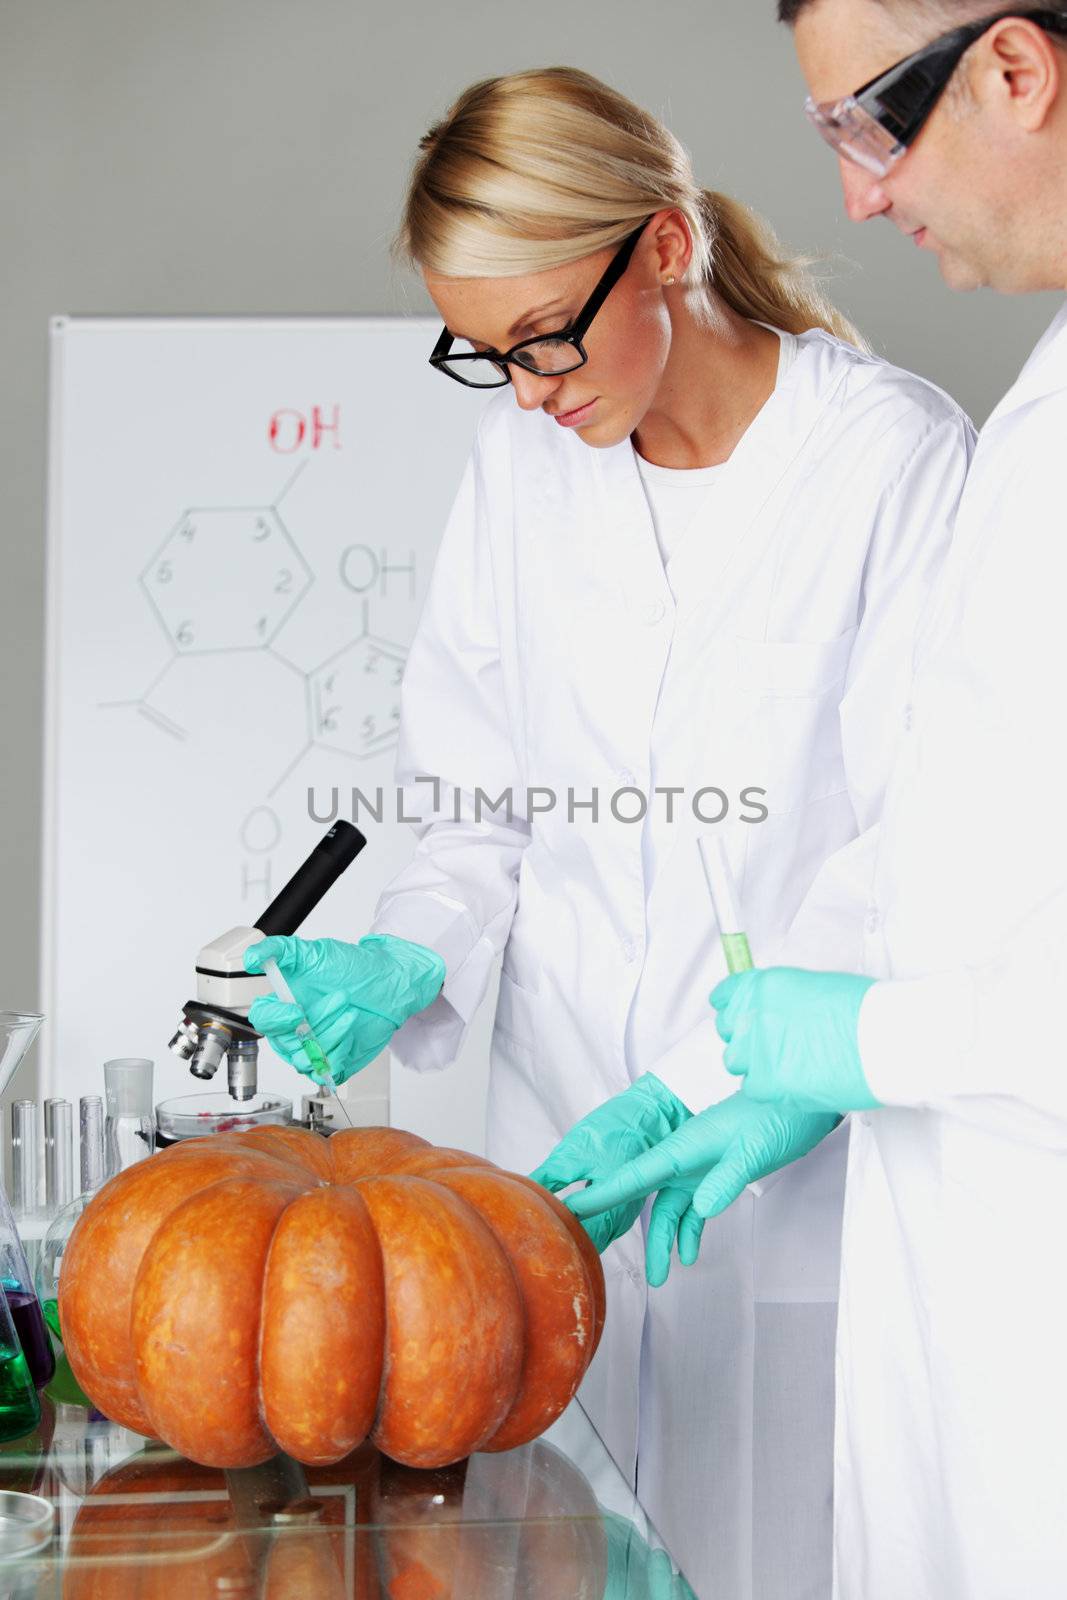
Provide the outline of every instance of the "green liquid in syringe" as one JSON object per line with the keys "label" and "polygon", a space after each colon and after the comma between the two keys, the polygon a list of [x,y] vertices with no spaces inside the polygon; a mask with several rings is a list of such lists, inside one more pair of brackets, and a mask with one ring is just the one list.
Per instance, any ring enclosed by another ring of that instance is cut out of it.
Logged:
{"label": "green liquid in syringe", "polygon": [[32,1431],[40,1420],[40,1409],[25,1357],[21,1349],[13,1350],[5,1345],[0,1345],[0,1440],[11,1440],[19,1438]]}
{"label": "green liquid in syringe", "polygon": [[742,933],[722,934],[722,942],[729,973],[735,974],[753,969],[754,965],[746,934]]}
{"label": "green liquid in syringe", "polygon": [[329,1064],[326,1057],[314,1036],[309,1034],[301,1040],[302,1046],[314,1072],[325,1076],[331,1076]]}

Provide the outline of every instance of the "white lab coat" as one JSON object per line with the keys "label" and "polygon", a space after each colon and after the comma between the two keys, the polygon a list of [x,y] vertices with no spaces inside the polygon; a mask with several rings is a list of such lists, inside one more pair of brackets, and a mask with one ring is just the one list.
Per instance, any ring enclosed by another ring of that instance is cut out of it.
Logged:
{"label": "white lab coat", "polygon": [[[417,1069],[447,1066],[504,950],[490,1078],[488,1153],[506,1166],[529,1171],[580,1117],[651,1069],[695,1110],[733,1093],[706,996],[725,968],[697,855],[693,795],[715,785],[729,796],[728,838],[755,957],[855,967],[860,955],[876,829],[900,719],[917,614],[945,545],[971,448],[968,421],[939,390],[814,331],[800,338],[796,361],[737,446],[701,516],[663,566],[630,442],[598,452],[542,414],[521,415],[508,391],[489,405],[443,544],[404,680],[399,770],[409,815],[422,814],[416,858],[383,893],[374,929],[435,946],[447,962],[443,996],[393,1038],[398,1058]],[[844,1143],[835,1135],[757,1201],[748,1194],[707,1230],[700,1264],[647,1291],[640,1227],[606,1252],[609,1321],[582,1395],[608,1446],[699,1595],[798,1600],[828,1592],[833,1338]],[[614,821],[608,802],[624,786],[655,799],[643,825]],[[522,815],[472,818],[475,786],[495,800],[510,785]],[[742,822],[739,796],[749,785],[766,789],[767,821]],[[556,790],[556,809],[526,816],[526,786]],[[671,823],[654,786],[684,788]],[[566,808],[569,788],[579,804],[599,789],[601,816]],[[720,803],[708,795],[696,802],[712,818]],[[444,779],[439,797],[417,775]],[[830,857],[815,900],[807,891]]]}
{"label": "white lab coat", "polygon": [[1067,1136],[1067,853],[1062,792],[1067,769],[1067,651],[1064,446],[1067,439],[1067,317],[1064,310],[982,432],[960,509],[955,539],[919,642],[916,677],[903,718],[905,736],[887,802],[866,936],[868,969],[892,978],[868,992],[860,1016],[860,1048],[873,1093],[889,1108],[852,1119],[838,1360],[836,1593],[842,1600],[1061,1600],[1067,1593]]}

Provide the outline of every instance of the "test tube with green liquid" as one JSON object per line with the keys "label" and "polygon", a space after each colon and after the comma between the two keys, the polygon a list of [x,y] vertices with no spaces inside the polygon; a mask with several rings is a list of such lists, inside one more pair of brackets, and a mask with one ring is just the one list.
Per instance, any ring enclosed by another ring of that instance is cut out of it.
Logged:
{"label": "test tube with green liquid", "polygon": [[747,936],[743,928],[735,883],[724,841],[719,837],[703,836],[698,839],[698,845],[729,973],[734,974],[754,969],[754,965]]}

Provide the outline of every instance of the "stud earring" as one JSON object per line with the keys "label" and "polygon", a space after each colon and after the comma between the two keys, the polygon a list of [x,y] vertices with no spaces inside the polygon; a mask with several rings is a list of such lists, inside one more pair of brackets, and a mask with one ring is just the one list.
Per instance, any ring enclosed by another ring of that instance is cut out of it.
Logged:
{"label": "stud earring", "polygon": [[676,280],[674,275],[668,275],[663,281],[666,286],[669,286],[674,284]]}

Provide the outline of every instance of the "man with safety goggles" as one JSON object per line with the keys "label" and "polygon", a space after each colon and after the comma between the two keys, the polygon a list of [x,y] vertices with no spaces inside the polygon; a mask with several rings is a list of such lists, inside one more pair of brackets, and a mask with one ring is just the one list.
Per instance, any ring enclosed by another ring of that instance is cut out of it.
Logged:
{"label": "man with safety goggles", "polygon": [[[711,995],[728,1069],[740,1077],[746,1102],[788,1113],[852,1113],[838,1323],[835,1466],[835,1596],[845,1600],[1062,1600],[1067,1588],[1067,1288],[1062,1262],[1067,1212],[1067,843],[1062,800],[1067,748],[1062,700],[1067,668],[1064,454],[1067,447],[1067,308],[1063,308],[983,430],[959,509],[953,544],[918,635],[864,918],[860,974],[770,968],[729,977]],[[807,114],[839,156],[847,209],[854,220],[884,217],[934,253],[949,285],[1017,293],[1067,289],[1067,8],[997,12],[966,0],[779,0],[811,92]],[[727,1159],[702,1115],[572,1199],[582,1217],[665,1189],[693,1196],[680,1228],[692,1242],[715,1229]]]}
{"label": "man with safety goggles", "polygon": [[[904,57],[844,98],[822,101],[808,97],[805,112],[827,143],[841,155],[883,179],[917,139],[965,55],[977,41],[1006,19],[1003,12],[957,26]],[[1019,17],[1055,34],[1067,35],[1067,12],[1038,8],[1015,13]],[[790,4],[781,9],[795,15],[800,8]]]}
{"label": "man with safety goggles", "polygon": [[780,16],[793,25],[798,54],[812,90],[806,108],[809,119],[839,156],[848,215],[857,222],[884,215],[922,247],[934,250],[949,286],[965,290],[987,285],[1012,294],[1063,285],[1067,105],[1059,85],[1067,50],[1067,7],[992,12],[987,0],[780,0]]}
{"label": "man with safety goggles", "polygon": [[[954,544],[920,639],[866,926],[865,977],[771,971],[730,980],[714,998],[731,1066],[756,1101],[853,1111],[839,1320],[835,1566],[840,1600],[1061,1600],[1067,1588],[1067,1294],[1058,1246],[1067,1220],[1067,1078],[1062,1034],[1067,998],[1067,846],[1060,799],[1067,754],[1062,698],[1067,669],[1064,449],[1067,444],[1067,311],[1062,310],[983,431],[960,507]],[[948,284],[1015,292],[1067,289],[1067,8],[1007,10],[953,0],[781,0],[811,92],[807,114],[839,156],[848,212],[856,221],[883,216],[935,253]],[[1024,817],[1009,819],[1004,794],[1022,777],[1031,798]]]}

